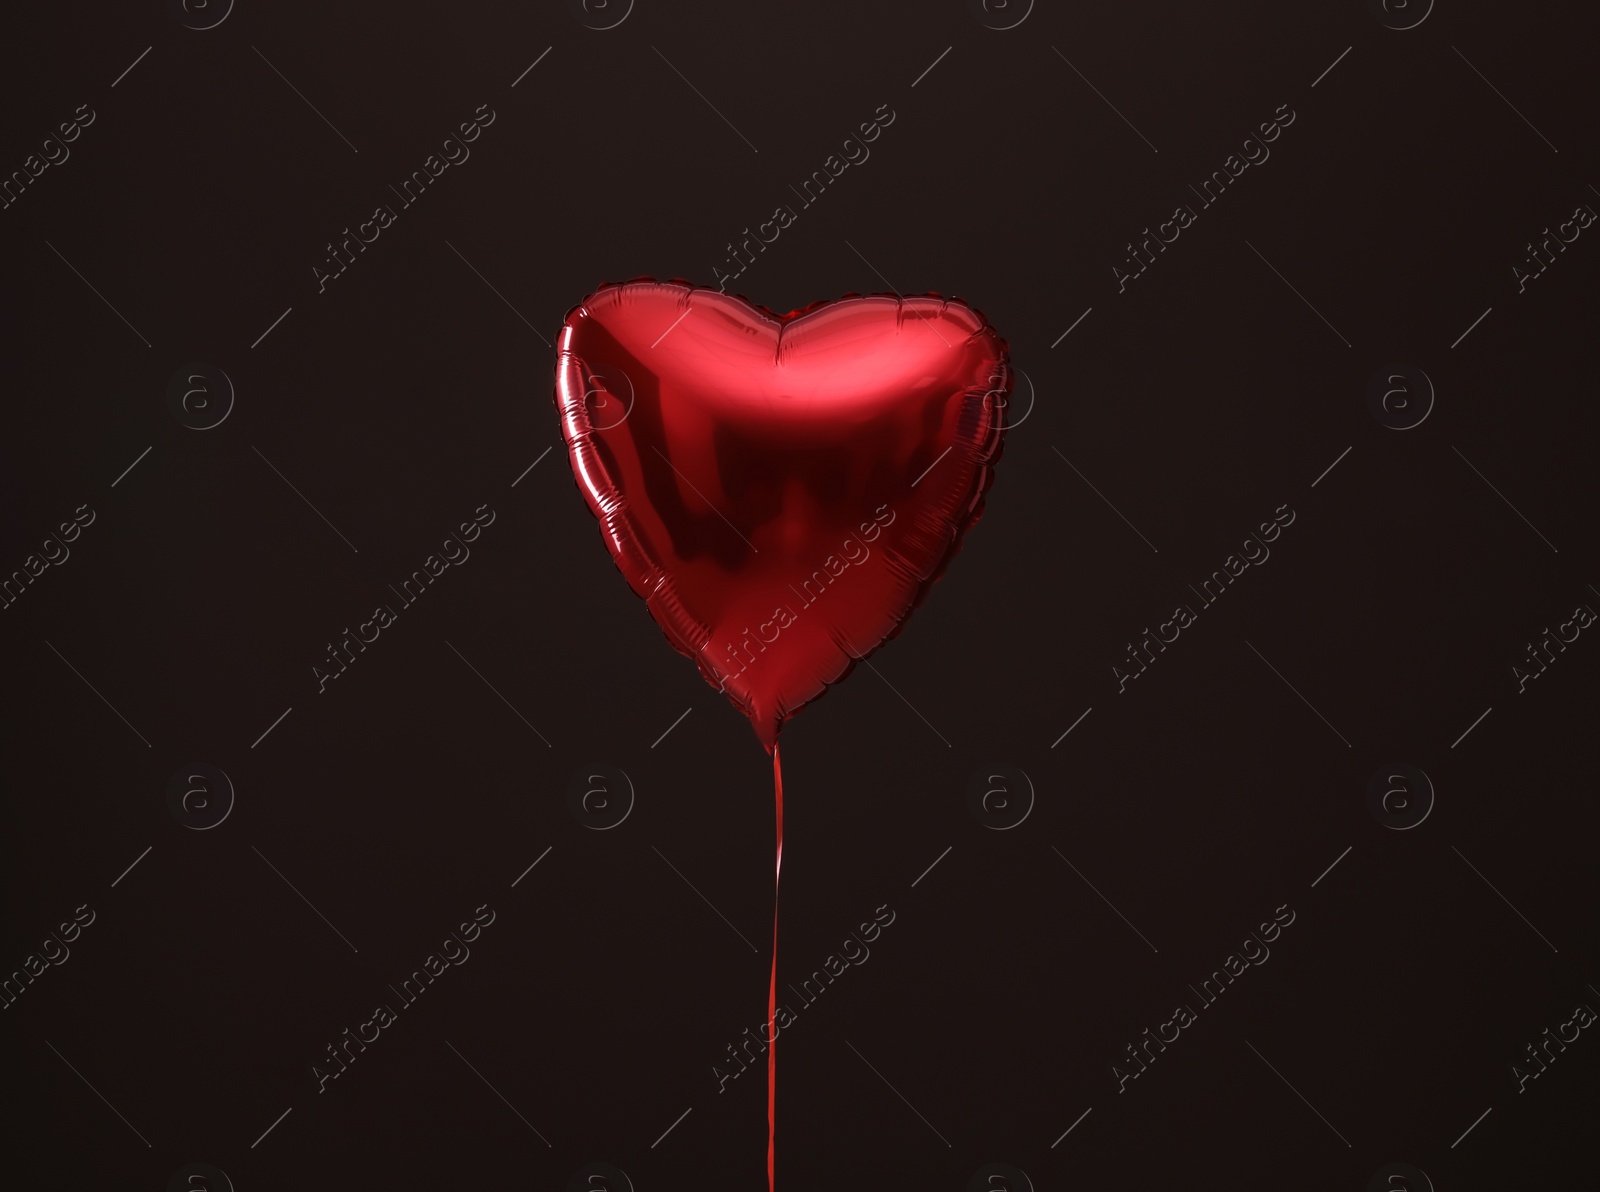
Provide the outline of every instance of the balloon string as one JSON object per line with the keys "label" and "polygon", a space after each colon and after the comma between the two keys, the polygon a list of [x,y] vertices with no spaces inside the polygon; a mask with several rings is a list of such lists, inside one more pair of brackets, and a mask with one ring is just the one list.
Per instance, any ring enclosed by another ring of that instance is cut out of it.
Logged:
{"label": "balloon string", "polygon": [[774,743],[773,758],[775,801],[776,847],[774,901],[773,954],[768,1003],[768,1023],[766,1033],[768,1037],[768,1103],[769,1137],[767,1164],[770,1192],[775,1191],[774,1162],[776,1081],[775,1066],[775,1030],[777,958],[777,895],[782,853],[782,819],[783,789],[778,746]]}

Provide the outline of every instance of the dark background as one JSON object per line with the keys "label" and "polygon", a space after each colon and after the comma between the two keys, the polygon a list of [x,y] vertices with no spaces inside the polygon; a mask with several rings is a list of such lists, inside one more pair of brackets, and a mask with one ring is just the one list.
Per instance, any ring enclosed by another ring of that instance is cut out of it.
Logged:
{"label": "dark background", "polygon": [[[1013,1163],[1039,1188],[1362,1188],[1385,1163],[1414,1163],[1443,1191],[1592,1180],[1597,1052],[1588,1031],[1520,1094],[1511,1063],[1583,1002],[1597,1009],[1593,629],[1519,694],[1511,664],[1595,592],[1594,329],[1600,227],[1585,233],[1522,293],[1511,277],[1529,239],[1595,203],[1592,6],[1442,1],[1419,28],[1386,29],[1363,2],[1079,5],[1043,0],[1017,29],[988,29],[962,1],[638,4],[621,26],[590,30],[563,4],[240,3],[219,27],[192,30],[162,4],[11,5],[0,36],[7,174],[84,103],[96,120],[0,217],[6,264],[5,573],[84,503],[96,520],[0,617],[9,692],[2,957],[9,973],[81,904],[97,918],[3,1013],[8,1186],[160,1188],[187,1162],[211,1162],[239,1189],[562,1187],[586,1162],[606,1160],[649,1189],[764,1187],[765,1088],[757,1071],[718,1087],[710,1068],[765,1011],[771,916],[771,765],[746,724],[669,646],[612,565],[562,457],[546,340],[596,283],[645,274],[699,281],[884,103],[895,123],[732,287],[775,310],[886,286],[964,297],[1005,334],[1037,401],[1008,437],[984,519],[904,634],[787,728],[781,979],[797,982],[882,904],[897,915],[871,952],[779,1039],[778,1186],[961,1189],[985,1162]],[[311,1066],[480,904],[496,913],[471,952],[320,1094]],[[1297,915],[1271,952],[1120,1094],[1110,1067],[1276,908]],[[1119,695],[1111,667],[1280,505],[1296,514],[1270,554]],[[482,504],[496,519],[453,569],[320,695],[311,666]],[[1295,122],[1125,293],[1111,266],[1284,103]],[[322,294],[311,266],[484,103],[495,123]],[[1425,370],[1438,395],[1425,424],[1396,432],[1368,412],[1367,380],[1393,361]],[[620,828],[591,832],[566,810],[568,781],[596,763],[626,771],[638,797]],[[226,771],[237,799],[222,825],[194,832],[167,809],[167,781],[195,761]],[[1424,769],[1438,793],[1427,821],[1400,832],[1367,810],[1367,780],[1398,762]],[[168,379],[194,361],[225,371],[237,394],[225,423],[196,432],[168,411]],[[996,763],[1025,770],[1037,795],[1028,820],[1001,833],[968,813],[967,783]]]}

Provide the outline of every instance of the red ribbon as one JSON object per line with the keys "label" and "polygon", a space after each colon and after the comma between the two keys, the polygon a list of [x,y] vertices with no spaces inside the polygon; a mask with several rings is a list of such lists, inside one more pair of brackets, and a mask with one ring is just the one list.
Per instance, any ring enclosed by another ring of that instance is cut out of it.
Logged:
{"label": "red ribbon", "polygon": [[773,759],[775,800],[776,844],[773,940],[773,954],[768,1003],[768,1104],[769,1138],[767,1164],[770,1192],[775,1191],[774,1162],[776,1078],[775,1071],[775,1028],[777,961],[777,894],[782,852],[782,813],[783,797],[781,768],[777,743],[773,742]]}

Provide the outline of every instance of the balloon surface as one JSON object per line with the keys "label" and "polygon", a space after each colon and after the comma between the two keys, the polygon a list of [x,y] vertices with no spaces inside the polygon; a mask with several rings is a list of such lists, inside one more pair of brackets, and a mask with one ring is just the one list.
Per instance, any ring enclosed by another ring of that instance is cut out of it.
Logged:
{"label": "balloon surface", "polygon": [[603,287],[568,314],[557,345],[556,398],[571,466],[616,564],[672,643],[747,716],[769,753],[784,722],[898,630],[959,548],[962,536],[978,519],[1000,450],[1012,377],[1005,343],[975,309],[937,296],[851,296],[780,315],[715,290],[645,279]]}

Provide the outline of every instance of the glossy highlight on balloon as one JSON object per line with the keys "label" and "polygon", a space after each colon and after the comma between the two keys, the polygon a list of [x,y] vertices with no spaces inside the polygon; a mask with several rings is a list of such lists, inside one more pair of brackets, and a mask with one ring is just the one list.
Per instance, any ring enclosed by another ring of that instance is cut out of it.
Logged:
{"label": "glossy highlight on balloon", "polygon": [[773,752],[782,724],[896,632],[941,574],[979,517],[1001,447],[1012,376],[1005,343],[977,310],[937,296],[851,295],[783,315],[688,282],[644,279],[603,286],[568,314],[557,342],[556,399],[573,472],[616,564],[672,643],[749,719],[764,747]]}

